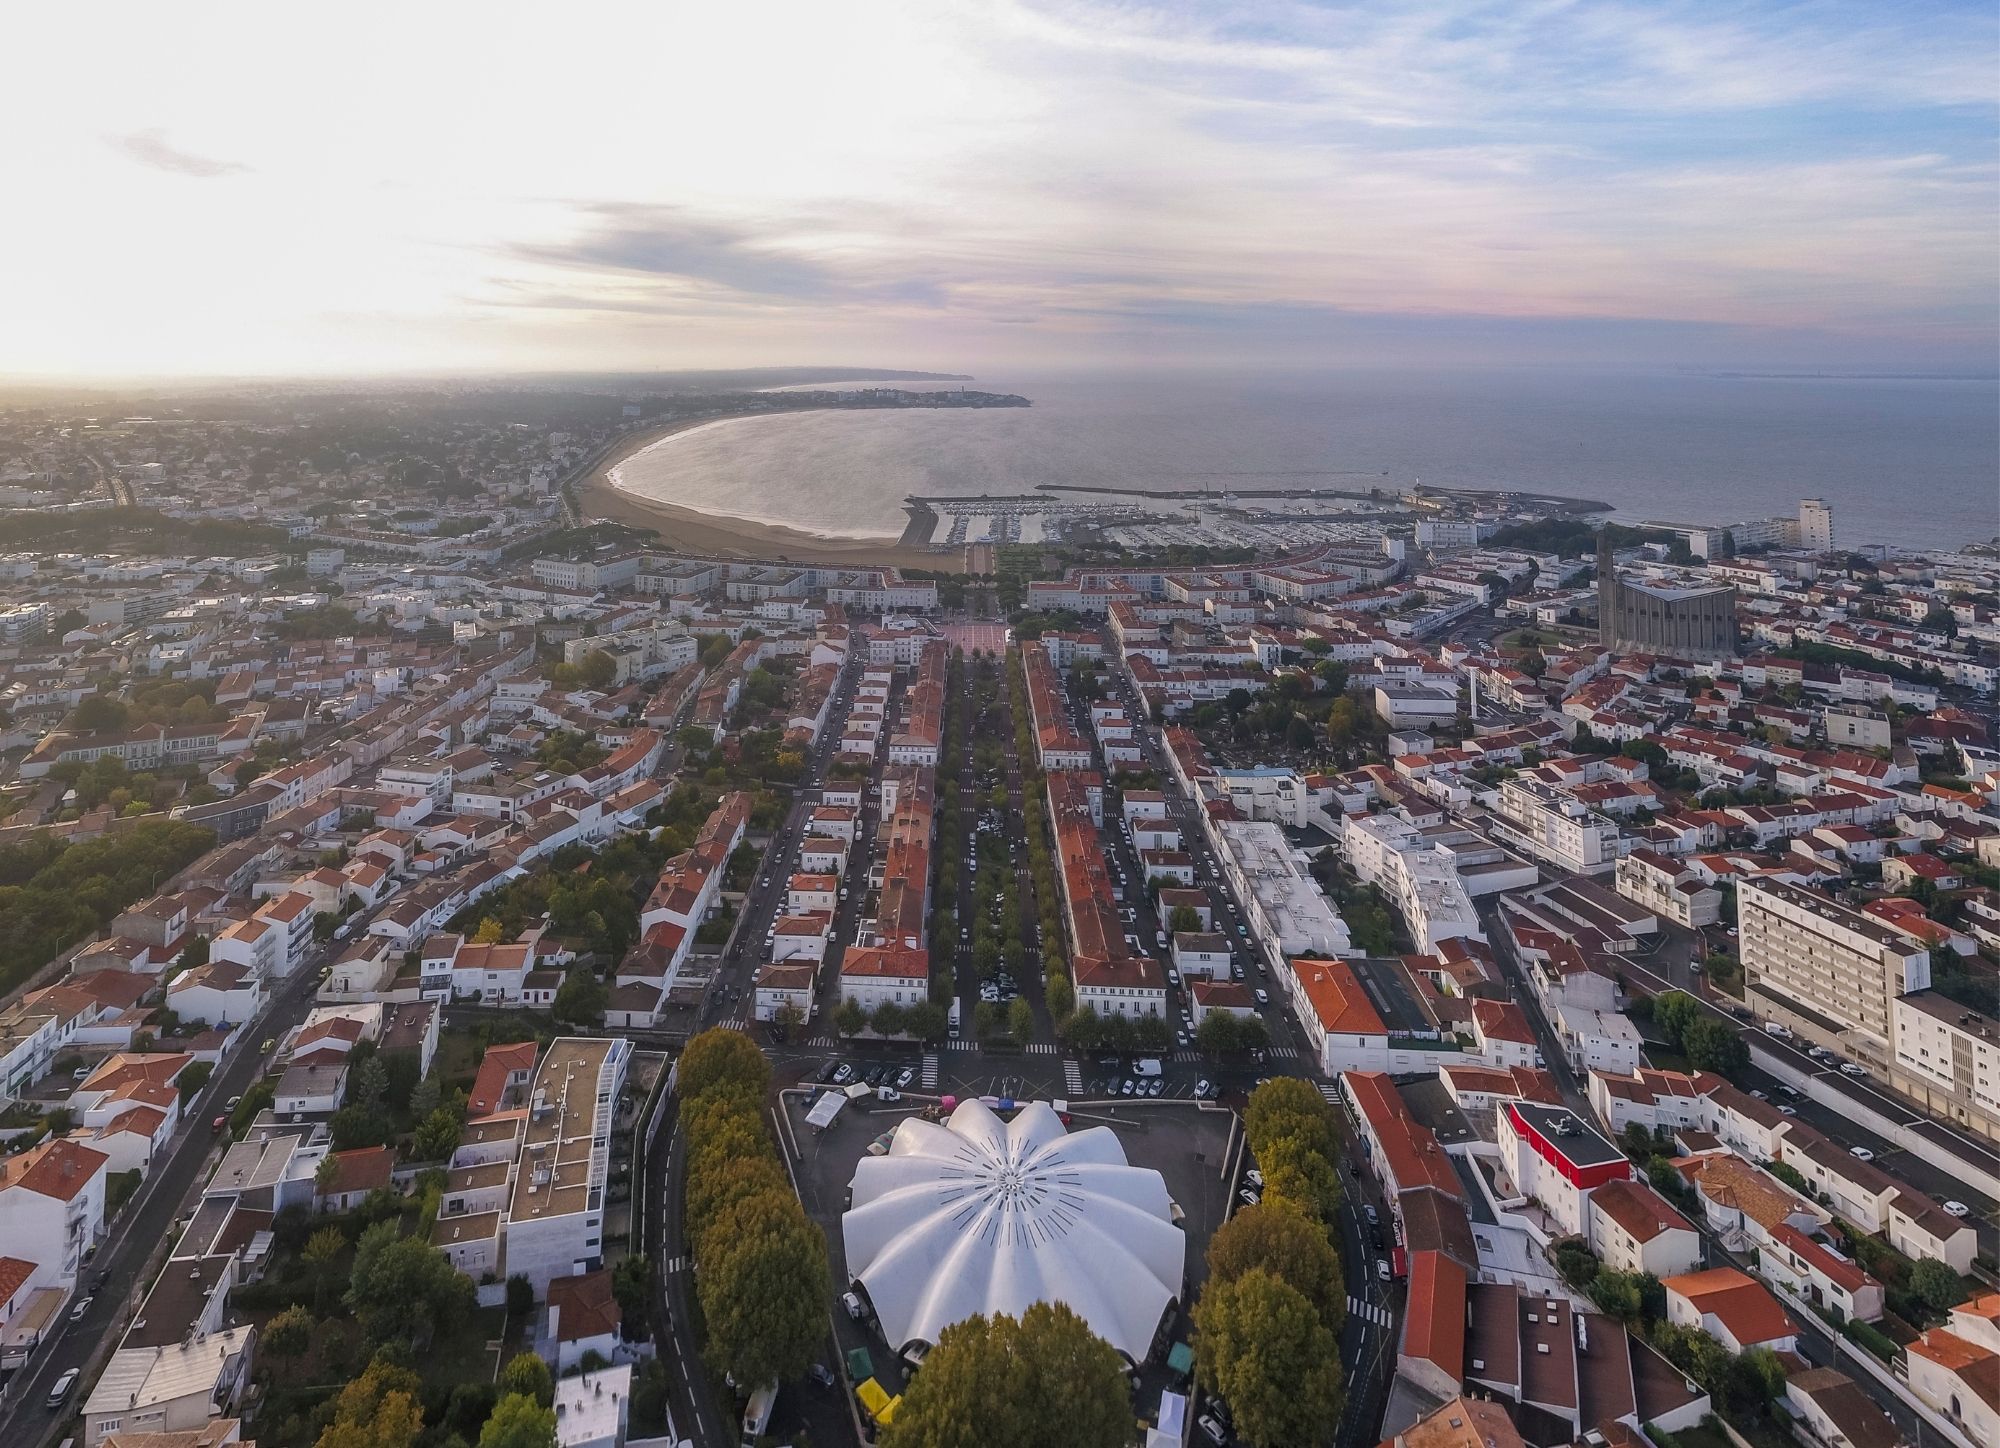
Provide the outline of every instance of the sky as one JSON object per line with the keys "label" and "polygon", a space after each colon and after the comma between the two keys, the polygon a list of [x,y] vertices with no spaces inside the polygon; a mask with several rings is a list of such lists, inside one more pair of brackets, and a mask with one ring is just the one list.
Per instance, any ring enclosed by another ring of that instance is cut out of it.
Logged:
{"label": "sky", "polygon": [[0,376],[19,378],[460,373],[833,364],[962,370],[1117,366],[1462,364],[1991,372],[1995,361],[1999,22],[1988,0],[1848,0],[1146,5],[1060,0],[899,0],[377,5],[17,6],[0,109]]}

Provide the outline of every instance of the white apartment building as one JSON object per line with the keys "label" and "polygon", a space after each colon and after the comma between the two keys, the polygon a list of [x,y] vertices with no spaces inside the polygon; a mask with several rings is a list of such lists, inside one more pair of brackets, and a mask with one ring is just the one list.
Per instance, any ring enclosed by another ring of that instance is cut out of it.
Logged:
{"label": "white apartment building", "polygon": [[1691,865],[1647,849],[1637,849],[1616,862],[1615,883],[1619,893],[1663,918],[1690,929],[1719,923],[1722,891],[1702,877]]}
{"label": "white apartment building", "polygon": [[1300,956],[1335,957],[1354,953],[1347,927],[1276,824],[1224,820],[1214,825],[1220,844],[1218,860],[1249,916],[1250,940],[1262,950],[1273,968],[1282,970],[1285,958]]}
{"label": "white apartment building", "polygon": [[1567,791],[1533,780],[1517,778],[1504,781],[1497,800],[1502,837],[1543,861],[1573,873],[1598,874],[1614,867],[1622,851],[1620,828],[1614,820],[1585,806]]}
{"label": "white apartment building", "polygon": [[65,1138],[47,1140],[23,1154],[0,1161],[0,1241],[6,1242],[8,1255],[35,1262],[64,1280],[75,1280],[87,1249],[94,1247],[103,1230],[108,1155]]}
{"label": "white apartment building", "polygon": [[553,1041],[540,1063],[531,1088],[529,1113],[504,1228],[504,1259],[507,1275],[523,1275],[542,1296],[551,1279],[591,1270],[602,1264],[610,1135],[632,1048],[628,1039],[564,1037]]}
{"label": "white apartment building", "polygon": [[1923,943],[1805,887],[1764,879],[1745,879],[1738,886],[1739,943],[1746,983],[1746,999],[1757,1014],[1781,1022],[1817,1042],[1884,1065],[1892,1055],[1892,1005],[1899,996],[1930,988],[1930,961]]}
{"label": "white apartment building", "polygon": [[1931,1110],[1967,1130],[1992,1138],[2000,1138],[2000,1019],[1967,1008],[1936,992],[1926,990],[1897,997],[1891,1004],[1893,1056],[1889,1064],[1890,1083]]}
{"label": "white apartment building", "polygon": [[1426,842],[1415,825],[1394,815],[1347,815],[1341,822],[1342,850],[1351,868],[1366,883],[1375,885],[1390,897],[1402,915],[1419,952],[1429,953],[1440,941],[1455,937],[1485,938],[1476,908],[1459,872],[1450,846]]}

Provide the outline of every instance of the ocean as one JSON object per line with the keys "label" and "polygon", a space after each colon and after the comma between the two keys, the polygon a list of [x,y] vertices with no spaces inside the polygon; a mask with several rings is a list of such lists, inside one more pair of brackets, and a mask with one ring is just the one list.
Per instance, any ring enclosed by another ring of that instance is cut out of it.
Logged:
{"label": "ocean", "polygon": [[905,525],[904,496],[1025,492],[1044,482],[1174,488],[1409,485],[1526,489],[1603,500],[1616,520],[1721,523],[1793,512],[1800,496],[1823,496],[1833,507],[1838,542],[1940,548],[2000,535],[2000,385],[1991,380],[1465,372],[1346,371],[1307,373],[990,375],[965,386],[1028,396],[1031,409],[824,412],[724,421],[668,438],[623,463],[613,481],[631,492],[709,512],[843,536],[897,536]]}

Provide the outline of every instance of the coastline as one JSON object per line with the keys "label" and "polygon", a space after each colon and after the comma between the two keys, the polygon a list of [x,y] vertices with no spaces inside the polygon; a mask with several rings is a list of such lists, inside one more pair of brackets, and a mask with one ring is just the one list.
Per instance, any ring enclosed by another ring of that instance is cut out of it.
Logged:
{"label": "coastline", "polygon": [[962,556],[952,552],[934,552],[905,544],[894,538],[832,538],[785,526],[714,514],[629,493],[614,486],[609,476],[621,463],[664,439],[719,421],[767,415],[752,411],[729,416],[689,419],[635,432],[620,441],[577,486],[580,509],[587,517],[658,531],[665,545],[681,552],[716,557],[856,565],[877,564],[955,573],[962,570]]}

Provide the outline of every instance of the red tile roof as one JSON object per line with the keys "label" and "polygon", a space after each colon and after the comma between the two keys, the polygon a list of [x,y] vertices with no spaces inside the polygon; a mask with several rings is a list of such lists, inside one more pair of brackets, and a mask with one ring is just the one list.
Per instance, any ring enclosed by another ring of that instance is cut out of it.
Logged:
{"label": "red tile roof", "polygon": [[1763,1286],[1735,1267],[1719,1267],[1667,1278],[1663,1284],[1669,1294],[1685,1298],[1700,1316],[1714,1316],[1742,1349],[1796,1335],[1797,1328],[1773,1295]]}
{"label": "red tile roof", "polygon": [[1367,997],[1352,969],[1345,961],[1310,958],[1293,960],[1294,972],[1321,1028],[1325,1033],[1386,1036],[1386,1025]]}
{"label": "red tile roof", "polygon": [[21,1189],[66,1202],[74,1199],[109,1162],[109,1155],[66,1138],[46,1140],[18,1157],[0,1163],[0,1190]]}
{"label": "red tile roof", "polygon": [[1464,1267],[1437,1251],[1420,1251],[1411,1258],[1402,1354],[1435,1363],[1454,1383],[1463,1379],[1467,1322],[1467,1274]]}

